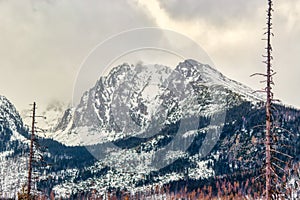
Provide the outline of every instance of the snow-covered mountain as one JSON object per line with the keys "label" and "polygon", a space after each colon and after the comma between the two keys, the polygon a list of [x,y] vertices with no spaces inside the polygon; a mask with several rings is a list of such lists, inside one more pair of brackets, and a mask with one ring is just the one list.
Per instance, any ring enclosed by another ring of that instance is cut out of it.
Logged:
{"label": "snow-covered mountain", "polygon": [[[236,120],[227,120],[227,111],[239,106],[246,102],[250,102],[249,106],[255,108],[264,99],[254,94],[252,89],[226,77],[221,73],[212,67],[193,60],[186,60],[172,68],[161,65],[130,65],[125,63],[112,69],[108,75],[100,77],[94,87],[84,93],[78,106],[65,111],[62,118],[54,129],[53,139],[58,141],[68,146],[85,146],[93,156],[99,160],[89,167],[82,169],[83,173],[92,171],[96,174],[101,173],[100,177],[95,178],[87,177],[74,186],[72,179],[54,187],[55,193],[64,194],[71,190],[75,192],[81,190],[92,181],[95,189],[112,187],[117,188],[139,189],[136,184],[142,181],[148,182],[152,172],[167,168],[167,169],[179,160],[185,160],[183,166],[193,165],[189,169],[189,178],[200,179],[212,177],[217,173],[209,163],[214,163],[214,158],[219,156],[218,151],[210,152],[218,141],[224,125],[234,125]],[[169,170],[153,178],[160,184],[164,184],[184,178],[185,175],[181,168],[180,173]],[[194,152],[191,157],[189,151]],[[203,160],[202,158],[211,155]]]}
{"label": "snow-covered mountain", "polygon": [[28,147],[29,142],[24,135],[26,131],[24,129],[22,120],[19,114],[16,110],[12,103],[5,97],[0,95],[0,198],[5,198],[14,197],[25,182],[26,181],[27,173],[26,168],[27,170],[27,156],[19,155],[25,152]]}
{"label": "snow-covered mountain", "polygon": [[[24,125],[22,119],[12,103],[4,96],[0,95],[0,199],[16,199],[18,194],[27,183],[28,171],[29,146],[30,144],[28,126]],[[42,192],[37,190],[38,185],[48,180],[58,182],[60,183],[63,175],[69,172],[66,168],[70,168],[78,170],[84,166],[88,166],[93,163],[93,159],[87,151],[83,148],[67,148],[58,142],[48,139],[44,139],[36,136],[35,139],[33,163],[33,178],[32,189],[36,195]],[[44,166],[39,164],[46,164],[41,162],[42,156],[44,161],[52,163],[54,167]],[[46,189],[49,193],[53,187],[48,185]],[[79,155],[84,156],[81,159]],[[81,163],[76,165],[73,163]]]}
{"label": "snow-covered mountain", "polygon": [[67,145],[88,145],[112,141],[130,136],[138,135],[148,132],[158,132],[158,127],[162,127],[167,124],[174,123],[180,119],[195,116],[207,116],[221,111],[225,111],[228,107],[239,104],[243,100],[254,102],[262,101],[262,98],[255,95],[251,89],[241,84],[226,77],[218,71],[208,65],[202,64],[193,60],[185,60],[173,69],[169,67],[160,65],[143,65],[139,64],[135,66],[131,65],[125,63],[112,69],[107,76],[100,77],[95,86],[88,91],[84,93],[79,104],[76,108],[66,110],[64,116],[57,126],[54,128],[55,132],[53,138]]}
{"label": "snow-covered mountain", "polygon": [[[39,172],[41,176],[35,182],[40,191],[48,195],[52,190],[57,198],[79,199],[94,194],[105,196],[108,191],[128,191],[134,194],[139,191],[144,192],[159,186],[170,185],[173,190],[180,190],[187,186],[193,188],[209,184],[215,186],[217,178],[226,177],[227,181],[240,181],[240,185],[246,184],[247,178],[257,176],[263,164],[261,157],[264,146],[262,144],[263,127],[259,126],[264,123],[265,118],[262,97],[256,96],[251,89],[226,77],[212,67],[193,60],[186,60],[172,68],[160,65],[135,65],[123,64],[112,69],[107,76],[100,77],[94,87],[84,93],[78,106],[74,108],[69,108],[59,115],[60,109],[49,109],[58,116],[58,123],[53,127],[53,123],[48,123],[53,133],[46,133],[46,138],[38,138],[40,145],[48,147],[44,160],[52,163],[51,167],[41,168]],[[28,155],[28,132],[15,108],[6,98],[1,96],[0,103],[0,197],[14,197],[26,178],[26,164]],[[294,150],[288,149],[289,153],[299,157],[300,142],[299,137],[300,115],[299,110],[276,104],[276,124],[296,134],[292,137],[289,133],[281,131],[281,139],[290,142]],[[250,174],[244,177],[245,172]],[[243,174],[238,177],[234,174]]]}
{"label": "snow-covered mountain", "polygon": [[[216,176],[228,175],[247,170],[255,175],[262,165],[261,154],[264,146],[257,143],[263,134],[263,128],[259,125],[264,123],[264,115],[263,98],[254,93],[252,89],[226,77],[222,73],[211,67],[193,60],[185,60],[173,68],[161,65],[130,65],[126,63],[113,68],[107,76],[101,76],[93,88],[84,93],[78,106],[74,108],[66,110],[61,120],[55,128],[53,138],[69,146],[85,146],[97,160],[93,165],[72,173],[90,174],[84,177],[76,176],[61,184],[56,185],[53,190],[64,197],[72,197],[67,194],[71,191],[75,194],[88,188],[104,194],[109,188],[122,188],[134,192],[143,191],[145,186],[175,184],[183,180],[192,180],[202,184],[204,179],[211,179]],[[296,131],[300,112],[291,108],[287,108],[278,105],[278,122],[290,130]],[[296,149],[299,139],[295,139],[293,144]],[[288,141],[288,136],[283,133],[283,138]]]}
{"label": "snow-covered mountain", "polygon": [[18,132],[23,126],[23,123],[21,118],[19,114],[16,110],[13,104],[5,97],[1,95],[0,96],[0,130],[2,130],[5,128],[9,129],[14,132]]}

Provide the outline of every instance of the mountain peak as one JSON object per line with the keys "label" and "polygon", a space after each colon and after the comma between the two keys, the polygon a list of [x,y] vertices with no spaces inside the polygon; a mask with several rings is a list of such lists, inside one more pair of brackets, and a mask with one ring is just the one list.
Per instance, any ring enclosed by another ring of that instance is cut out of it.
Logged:
{"label": "mountain peak", "polygon": [[[225,76],[220,72],[218,70],[207,64],[203,64],[197,61],[190,59],[188,59],[184,61],[179,63],[175,69],[177,71],[185,77],[187,78],[191,77],[195,78],[195,77],[199,78],[196,80],[205,83],[212,83],[210,84],[216,83],[213,81],[217,81],[216,84],[223,84],[222,81],[226,80]],[[227,81],[231,80],[229,79],[227,80]]]}
{"label": "mountain peak", "polygon": [[3,124],[7,126],[7,128],[12,129],[10,130],[16,131],[22,127],[23,125],[23,123],[19,114],[13,104],[4,96],[0,95],[0,120],[2,123],[0,124]]}
{"label": "mountain peak", "polygon": [[64,122],[64,129],[55,128],[56,132],[54,138],[68,145],[89,144],[95,144],[106,141],[110,141],[123,138],[127,135],[137,134],[150,129],[153,126],[175,123],[182,118],[203,115],[207,116],[226,108],[240,103],[244,101],[256,102],[261,100],[256,95],[252,94],[253,90],[241,84],[226,77],[216,69],[206,64],[201,63],[191,59],[189,59],[180,63],[174,68],[158,64],[148,64],[138,63],[135,65],[131,65],[124,63],[115,67],[105,76],[100,77],[95,86],[88,91],[84,93],[78,106],[70,111],[60,120]]}

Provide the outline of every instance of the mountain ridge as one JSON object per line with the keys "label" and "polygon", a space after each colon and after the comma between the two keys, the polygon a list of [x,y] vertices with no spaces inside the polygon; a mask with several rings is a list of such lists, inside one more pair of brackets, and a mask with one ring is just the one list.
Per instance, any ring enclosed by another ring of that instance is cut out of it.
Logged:
{"label": "mountain ridge", "polygon": [[[73,113],[68,110],[68,116],[61,120],[65,123],[63,131],[59,126],[54,128],[56,132],[52,138],[68,145],[83,145],[94,144],[98,141],[96,137],[91,137],[90,142],[86,142],[77,137],[79,132],[90,132],[95,135],[98,132],[102,132],[108,138],[111,132],[121,132],[120,127],[117,131],[118,126],[128,129],[121,124],[115,124],[114,116],[124,121],[129,120],[125,118],[129,116],[134,123],[131,128],[135,128],[141,130],[134,126],[147,126],[154,112],[160,109],[160,105],[164,104],[173,107],[170,103],[171,99],[177,99],[172,103],[182,103],[189,100],[195,102],[191,93],[198,96],[202,91],[206,90],[211,101],[215,101],[211,108],[206,108],[207,114],[211,114],[217,107],[216,102],[226,104],[222,99],[218,99],[218,93],[222,90],[229,93],[236,93],[238,97],[243,99],[257,102],[262,101],[263,98],[254,94],[252,89],[241,84],[226,77],[221,73],[208,65],[205,65],[193,60],[186,60],[177,65],[174,70],[166,66],[160,65],[142,65],[140,64],[135,66],[125,63],[114,68],[111,71],[107,76],[100,77],[94,87],[84,93],[78,106],[73,109]],[[168,116],[174,118],[173,122],[179,119],[174,116]],[[199,97],[206,101],[210,101],[203,97]],[[87,140],[88,134],[83,137]],[[126,100],[126,95],[131,100]],[[209,93],[208,89],[214,91]],[[70,130],[65,130],[67,126]],[[130,129],[126,132],[132,132]],[[193,116],[193,113],[188,114]],[[198,106],[194,103],[196,108]],[[69,125],[66,125],[67,121]]]}

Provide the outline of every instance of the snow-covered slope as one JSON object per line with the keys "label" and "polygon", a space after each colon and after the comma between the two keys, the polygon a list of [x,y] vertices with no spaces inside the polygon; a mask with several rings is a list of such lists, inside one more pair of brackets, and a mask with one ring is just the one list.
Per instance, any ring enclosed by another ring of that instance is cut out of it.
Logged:
{"label": "snow-covered slope", "polygon": [[9,148],[9,142],[16,141],[28,143],[27,139],[19,132],[24,131],[23,123],[21,118],[19,114],[16,110],[13,104],[5,97],[0,95],[0,128],[1,138],[0,142],[2,143],[0,147],[3,149],[5,145],[8,150]]}
{"label": "snow-covered slope", "polygon": [[16,150],[22,154],[22,153],[28,145],[28,140],[23,136],[22,132],[24,132],[23,127],[23,123],[21,118],[19,114],[16,110],[12,103],[10,103],[8,99],[0,95],[0,187],[0,198],[7,198],[14,197],[19,190],[25,182],[27,176],[26,172],[27,156],[23,156],[19,154],[16,154]]}
{"label": "snow-covered slope", "polygon": [[263,98],[253,94],[253,90],[241,84],[226,77],[216,70],[208,65],[202,64],[194,60],[185,60],[173,69],[169,67],[160,65],[140,65],[133,66],[125,63],[112,69],[108,75],[100,78],[97,82],[95,86],[83,94],[79,105],[75,108],[66,110],[64,116],[54,130],[53,138],[67,145],[88,145],[112,141],[130,136],[138,135],[144,132],[149,132],[153,133],[158,131],[157,127],[161,127],[167,124],[174,123],[180,119],[192,116],[207,116],[225,109],[244,100],[254,102],[259,101]]}
{"label": "snow-covered slope", "polygon": [[18,131],[23,125],[21,118],[19,114],[16,110],[12,103],[5,97],[1,95],[0,96],[0,127],[4,127],[8,128],[13,131]]}

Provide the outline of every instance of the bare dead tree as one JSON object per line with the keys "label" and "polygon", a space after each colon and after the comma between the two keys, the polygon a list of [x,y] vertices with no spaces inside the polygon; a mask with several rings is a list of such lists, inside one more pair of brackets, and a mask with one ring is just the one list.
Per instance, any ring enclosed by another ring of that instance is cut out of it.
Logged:
{"label": "bare dead tree", "polygon": [[28,173],[27,190],[27,199],[30,199],[31,186],[32,178],[32,165],[34,154],[33,145],[34,147],[35,133],[35,116],[36,108],[36,104],[34,101],[33,106],[32,123],[31,131],[30,146],[29,162],[28,167]]}
{"label": "bare dead tree", "polygon": [[265,188],[266,192],[266,198],[267,200],[271,199],[271,174],[272,170],[271,165],[271,130],[272,126],[271,117],[271,106],[273,99],[273,94],[271,85],[275,84],[274,83],[272,79],[273,73],[271,59],[272,61],[272,53],[271,38],[272,32],[271,34],[272,26],[272,13],[273,9],[272,8],[273,4],[272,0],[268,0],[267,21],[267,33],[266,31],[267,39],[267,45],[266,49],[267,53],[267,58],[266,62],[267,66],[266,81],[266,92],[267,96],[266,105],[266,125],[265,146],[266,160],[265,162],[266,166],[265,170],[266,182]]}
{"label": "bare dead tree", "polygon": [[286,183],[286,178],[289,170],[284,169],[290,161],[293,157],[286,153],[280,150],[284,148],[290,148],[292,147],[285,144],[282,138],[283,136],[282,131],[288,134],[294,135],[290,131],[276,125],[276,118],[275,114],[277,110],[274,103],[279,100],[274,99],[274,94],[272,91],[272,87],[274,84],[273,77],[276,73],[273,69],[272,62],[273,58],[272,53],[272,48],[271,39],[274,35],[272,32],[273,25],[272,22],[273,4],[273,0],[267,0],[268,4],[267,13],[266,32],[263,34],[267,37],[262,40],[266,40],[266,55],[262,56],[266,59],[262,62],[266,64],[266,73],[256,73],[251,76],[258,75],[263,76],[264,80],[260,82],[266,83],[266,87],[262,90],[266,95],[266,102],[265,107],[266,115],[265,128],[264,147],[265,145],[265,163],[264,167],[265,189],[265,199],[269,200],[273,198],[279,198],[284,192],[287,188],[285,187]]}
{"label": "bare dead tree", "polygon": [[275,74],[272,68],[272,59],[273,61],[272,52],[271,38],[274,34],[272,32],[272,20],[273,4],[272,0],[268,0],[267,18],[266,28],[266,32],[263,34],[267,36],[262,40],[266,40],[266,55],[262,56],[267,59],[262,62],[266,64],[266,74],[262,73],[256,73],[251,76],[257,75],[262,76],[266,79],[263,82],[267,83],[263,92],[266,93],[266,103],[265,107],[266,111],[265,134],[264,142],[265,148],[265,195],[267,200],[271,199],[272,193],[272,186],[271,188],[272,180],[272,172],[273,174],[271,159],[272,158],[271,154],[272,124],[272,112],[271,108],[272,108],[273,97],[274,95],[272,91],[272,85],[274,85],[273,78]]}
{"label": "bare dead tree", "polygon": [[45,119],[45,117],[36,115],[36,104],[35,102],[31,105],[33,105],[32,114],[30,117],[32,118],[31,131],[30,139],[29,154],[28,169],[27,186],[25,191],[25,186],[23,187],[21,192],[19,193],[18,194],[18,199],[23,199],[28,200],[37,198],[36,197],[36,196],[32,194],[32,181],[39,177],[35,177],[34,171],[34,167],[39,166],[49,166],[49,165],[44,159],[43,155],[42,155],[44,147],[39,144],[37,140],[38,137],[36,137],[35,133],[40,132],[46,132],[43,129],[36,127],[36,118],[41,117]]}

